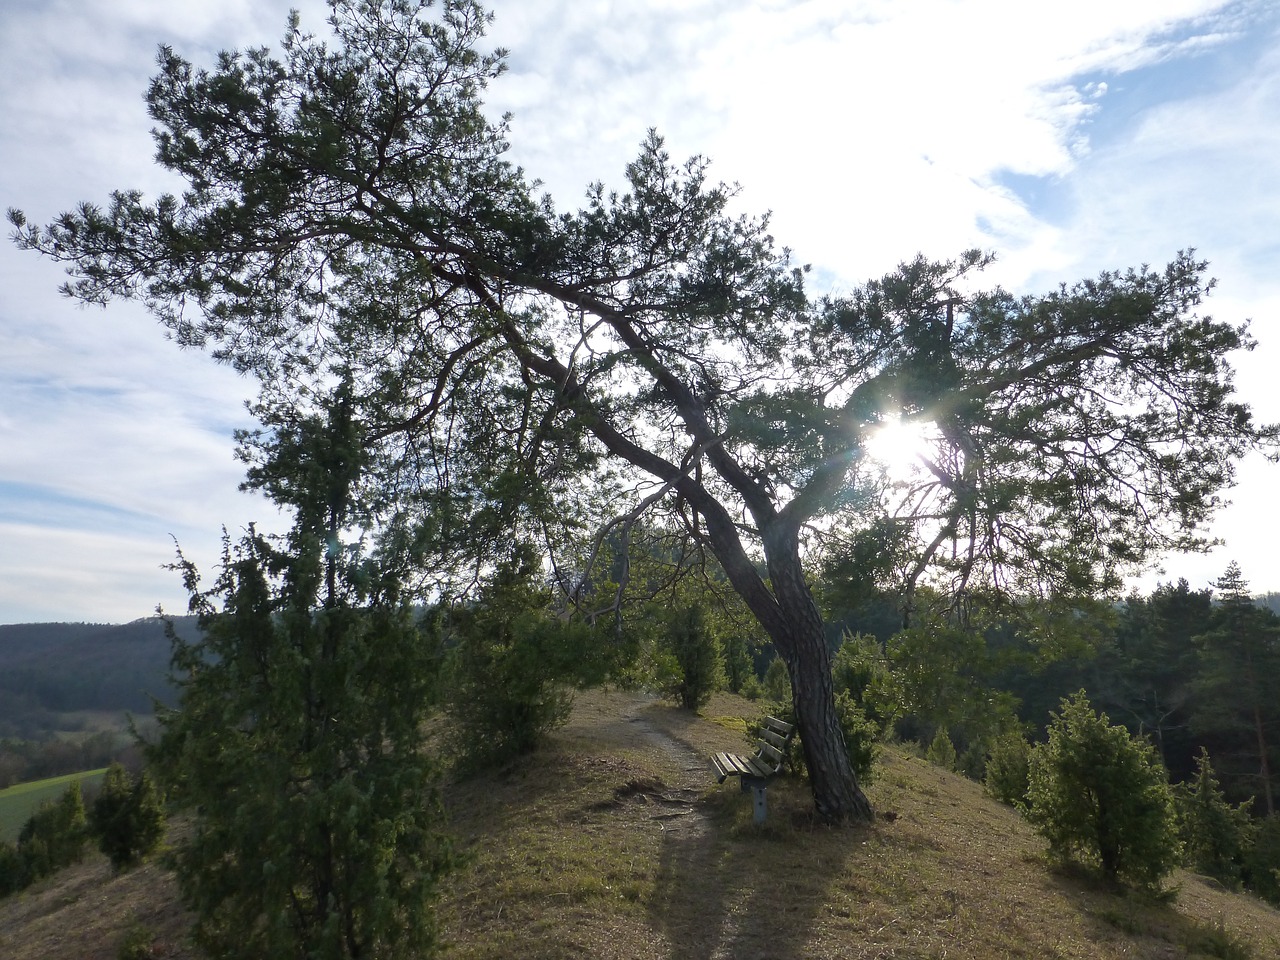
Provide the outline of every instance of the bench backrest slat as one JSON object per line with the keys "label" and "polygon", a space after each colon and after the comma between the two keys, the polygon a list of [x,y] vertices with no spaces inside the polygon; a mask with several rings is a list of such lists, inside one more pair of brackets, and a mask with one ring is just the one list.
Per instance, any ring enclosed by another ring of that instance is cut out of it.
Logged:
{"label": "bench backrest slat", "polygon": [[778,735],[789,738],[795,729],[794,725],[771,716],[765,716],[763,723],[764,729],[769,730]]}
{"label": "bench backrest slat", "polygon": [[784,760],[784,754],[779,750],[767,742],[761,741],[759,747],[757,758],[769,761],[775,769],[780,767]]}
{"label": "bench backrest slat", "polygon": [[768,743],[780,750],[784,750],[790,737],[780,735],[769,729],[761,729],[759,740],[763,742]]}
{"label": "bench backrest slat", "polygon": [[795,726],[775,717],[765,716],[758,740],[759,748],[753,760],[759,766],[766,771],[768,776],[774,776],[780,771],[786,760],[786,749],[795,732]]}

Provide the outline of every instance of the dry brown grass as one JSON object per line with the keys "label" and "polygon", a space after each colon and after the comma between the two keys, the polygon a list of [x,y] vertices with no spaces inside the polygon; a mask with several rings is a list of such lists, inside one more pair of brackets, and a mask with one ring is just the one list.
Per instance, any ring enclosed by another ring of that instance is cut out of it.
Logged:
{"label": "dry brown grass", "polygon": [[[1137,960],[1234,956],[1222,943],[1246,944],[1256,960],[1280,959],[1280,913],[1249,897],[1225,892],[1185,873],[1174,878],[1178,896],[1167,903],[1106,888],[1093,876],[1053,868],[1043,859],[1043,845],[1017,814],[983,796],[980,786],[890,750],[870,791],[880,815],[873,827],[835,830],[814,822],[804,785],[780,780],[770,790],[770,820],[761,828],[751,822],[750,802],[731,782],[716,786],[705,760],[713,750],[743,747],[742,718],[757,709],[739,698],[718,696],[699,717],[625,693],[592,691],[579,697],[573,718],[544,751],[497,772],[449,787],[449,806],[465,865],[446,882],[439,914],[446,958],[670,958],[674,960],[855,958],[1123,958]],[[27,960],[110,958],[130,927],[140,922],[155,932],[166,957],[185,957],[171,882],[154,866],[113,879],[105,862],[96,859],[0,905],[0,957]]]}
{"label": "dry brown grass", "polygon": [[757,708],[735,697],[718,696],[699,717],[622,693],[593,693],[580,699],[574,722],[544,755],[454,790],[455,816],[470,863],[452,884],[441,911],[449,958],[669,957],[675,960],[774,958],[1142,958],[1146,960],[1233,955],[1216,947],[1215,939],[1246,944],[1258,960],[1280,957],[1280,913],[1250,897],[1227,893],[1183,873],[1174,879],[1179,895],[1170,903],[1107,888],[1094,876],[1055,869],[1045,862],[1042,843],[1017,813],[985,797],[980,786],[901,752],[888,751],[869,792],[881,816],[871,828],[833,829],[814,822],[804,784],[780,781],[770,788],[770,820],[761,828],[751,822],[750,803],[729,783],[717,787],[704,759],[717,749],[742,749],[741,718]]}
{"label": "dry brown grass", "polygon": [[119,945],[134,927],[146,928],[156,960],[184,960],[197,956],[186,946],[188,919],[177,905],[177,889],[171,875],[155,863],[115,876],[106,857],[95,853],[79,865],[69,868],[27,890],[0,901],[0,956],[10,960],[116,960]]}

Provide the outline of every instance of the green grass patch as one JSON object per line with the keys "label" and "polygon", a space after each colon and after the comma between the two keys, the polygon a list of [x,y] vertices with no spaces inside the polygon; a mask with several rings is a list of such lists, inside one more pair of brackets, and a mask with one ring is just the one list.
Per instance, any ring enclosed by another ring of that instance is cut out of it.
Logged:
{"label": "green grass patch", "polygon": [[706,718],[711,722],[746,735],[748,727],[746,719],[742,717],[722,716],[715,716]]}
{"label": "green grass patch", "polygon": [[64,792],[69,783],[79,780],[85,786],[100,779],[105,772],[104,768],[15,785],[0,791],[0,840],[15,842],[22,827],[42,803],[55,800]]}

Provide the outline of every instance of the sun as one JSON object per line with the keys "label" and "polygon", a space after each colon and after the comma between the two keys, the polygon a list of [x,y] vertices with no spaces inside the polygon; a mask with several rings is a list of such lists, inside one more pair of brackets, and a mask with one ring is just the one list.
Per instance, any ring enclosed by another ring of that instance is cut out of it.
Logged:
{"label": "sun", "polygon": [[867,455],[883,467],[889,479],[902,482],[909,481],[924,469],[922,458],[929,453],[929,438],[932,425],[926,422],[910,422],[894,417],[888,418],[870,433],[865,446]]}

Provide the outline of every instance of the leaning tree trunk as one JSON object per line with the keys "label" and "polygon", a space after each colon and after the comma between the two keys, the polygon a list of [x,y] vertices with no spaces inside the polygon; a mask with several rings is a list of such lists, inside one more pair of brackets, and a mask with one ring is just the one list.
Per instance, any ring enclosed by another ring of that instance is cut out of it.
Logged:
{"label": "leaning tree trunk", "polygon": [[[805,580],[799,552],[798,519],[781,517],[767,502],[757,502],[753,508],[761,532],[769,576],[768,585],[742,546],[735,518],[698,480],[639,447],[601,416],[589,416],[591,432],[614,454],[677,487],[706,523],[706,538],[733,586],[770,637],[791,674],[795,716],[806,759],[817,813],[830,822],[867,822],[873,818],[873,809],[859,786],[848,757],[835,706],[831,666],[822,617]],[[571,371],[554,364],[532,365],[536,371],[553,375],[562,386],[571,383]],[[750,480],[731,462],[718,468],[731,483],[748,484]],[[575,382],[566,399],[577,402],[579,388]]]}
{"label": "leaning tree trunk", "polygon": [[869,822],[874,815],[872,806],[861,789],[851,766],[836,709],[830,655],[826,640],[823,620],[804,577],[796,543],[774,544],[766,551],[773,593],[783,614],[782,623],[766,625],[777,649],[790,671],[795,715],[818,815],[830,822]]}
{"label": "leaning tree trunk", "polygon": [[871,804],[861,789],[851,766],[835,706],[831,668],[824,635],[820,626],[816,634],[810,631],[796,637],[792,657],[784,656],[790,671],[794,708],[817,812],[828,822],[870,821],[874,815]]}

